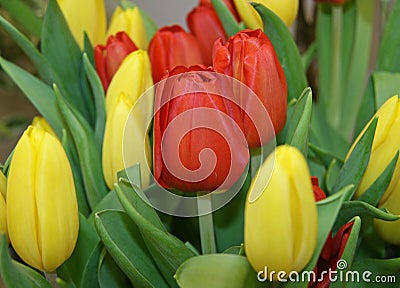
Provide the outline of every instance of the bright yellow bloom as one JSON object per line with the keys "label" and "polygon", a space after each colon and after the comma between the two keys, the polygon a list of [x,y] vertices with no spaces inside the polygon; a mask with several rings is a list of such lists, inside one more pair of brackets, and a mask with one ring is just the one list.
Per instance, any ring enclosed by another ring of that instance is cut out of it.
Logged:
{"label": "bright yellow bloom", "polygon": [[5,233],[8,239],[8,234],[6,212],[6,178],[2,172],[0,170],[0,236],[1,234],[1,233]]}
{"label": "bright yellow bloom", "polygon": [[33,120],[31,125],[35,127],[39,128],[49,133],[53,136],[57,138],[57,136],[56,134],[50,125],[46,120],[46,119],[40,116],[35,116]]}
{"label": "bright yellow bloom", "polygon": [[244,240],[244,245],[247,257],[253,268],[257,271],[263,271],[266,265],[269,271],[284,271],[288,273],[292,271],[301,271],[311,259],[316,245],[317,235],[317,211],[308,167],[304,157],[295,147],[284,145],[277,148],[264,162],[254,178],[250,187],[245,207]]}
{"label": "bright yellow bloom", "polygon": [[123,9],[118,6],[115,10],[111,19],[111,22],[108,29],[106,38],[111,35],[115,35],[117,32],[124,31],[128,34],[135,44],[139,49],[147,49],[148,42],[145,28],[143,20],[140,11],[138,7]]}
{"label": "bright yellow bloom", "polygon": [[68,259],[74,249],[77,239],[79,227],[78,209],[73,178],[70,164],[61,144],[57,139],[41,129],[29,126],[16,145],[8,176],[7,197],[7,214],[8,228],[10,240],[18,255],[27,263],[33,267],[43,271],[53,271]]}
{"label": "bright yellow bloom", "polygon": [[[121,93],[125,93],[134,104],[146,90],[153,86],[153,84],[150,61],[147,52],[143,50],[138,50],[128,55],[124,60],[114,76],[107,91],[106,100],[106,109],[108,114],[112,106]],[[142,102],[143,108],[144,119],[148,119],[151,117],[153,108],[154,97],[146,97],[145,102]]]}
{"label": "bright yellow bloom", "polygon": [[144,129],[143,122],[140,115],[131,112],[134,106],[132,101],[122,92],[113,105],[107,118],[103,146],[103,155],[102,159],[103,165],[103,173],[108,187],[112,190],[114,183],[118,183],[117,172],[134,165],[140,162],[142,185],[145,189],[149,184],[150,178],[150,171],[147,165],[151,165],[150,156],[151,149],[149,144],[149,140],[147,134]]}
{"label": "bright yellow bloom", "polygon": [[255,9],[251,6],[250,2],[254,2],[262,4],[271,10],[276,14],[289,26],[293,23],[296,17],[298,12],[299,2],[298,0],[257,0],[253,1],[243,0],[234,0],[235,5],[238,12],[241,18],[248,28],[253,29],[259,28],[263,29],[263,24],[261,18]]}
{"label": "bright yellow bloom", "polygon": [[84,45],[84,32],[85,30],[93,46],[103,43],[106,30],[106,16],[104,0],[86,0],[82,1],[78,0],[57,0],[60,7],[72,33],[77,42],[82,49]]}
{"label": "bright yellow bloom", "polygon": [[[376,113],[374,117],[378,116],[378,122],[372,146],[370,159],[366,170],[354,196],[359,198],[374,182],[385,169],[400,148],[400,138],[398,134],[400,130],[400,102],[398,96],[393,96],[382,105]],[[386,202],[390,194],[395,191],[400,194],[400,161],[397,161],[396,168],[390,184],[382,198],[381,203]],[[353,144],[348,153],[347,159],[369,125],[369,122]]]}

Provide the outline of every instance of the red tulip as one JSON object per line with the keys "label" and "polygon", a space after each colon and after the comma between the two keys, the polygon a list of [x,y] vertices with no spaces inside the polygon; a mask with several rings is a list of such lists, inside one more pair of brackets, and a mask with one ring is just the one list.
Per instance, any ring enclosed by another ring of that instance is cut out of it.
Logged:
{"label": "red tulip", "polygon": [[325,243],[317,264],[314,270],[316,274],[316,279],[319,281],[310,281],[308,287],[317,288],[328,288],[330,285],[329,271],[336,271],[338,263],[342,256],[347,243],[349,237],[351,233],[354,222],[349,222],[342,227],[336,234],[333,238],[331,233]]}
{"label": "red tulip", "polygon": [[[242,21],[241,20],[237,11],[234,3],[233,0],[223,0],[224,3],[230,11],[237,21],[238,22]],[[200,5],[204,5],[211,4],[211,0],[200,0]]]}
{"label": "red tulip", "polygon": [[[221,39],[215,43],[213,51],[213,66],[216,71],[233,77],[237,79],[249,87],[258,97],[269,114],[271,120],[276,134],[280,132],[284,127],[286,121],[287,99],[287,86],[284,73],[272,44],[266,35],[259,29],[255,30],[244,30],[229,38],[225,45]],[[245,118],[244,123],[246,138],[250,147],[254,147],[266,144],[261,142],[254,127],[249,120]],[[252,107],[251,103],[245,103],[252,100],[244,97],[242,100],[244,107]]]}
{"label": "red tulip", "polygon": [[96,67],[97,72],[100,78],[103,85],[104,90],[107,90],[112,78],[127,55],[137,50],[138,49],[134,43],[124,31],[118,33],[114,36],[109,36],[108,40],[106,45],[97,45],[94,50],[94,54]]}
{"label": "red tulip", "polygon": [[157,31],[150,42],[148,51],[152,67],[153,81],[156,83],[170,70],[174,67],[180,65],[187,66],[203,64],[202,53],[197,39],[178,25],[163,27]]}
{"label": "red tulip", "polygon": [[217,189],[226,189],[235,183],[242,174],[249,159],[249,153],[244,135],[241,130],[240,109],[228,95],[233,95],[232,86],[225,84],[217,78],[223,76],[204,66],[193,66],[189,68],[178,66],[168,73],[164,81],[159,82],[156,93],[154,127],[154,170],[155,180],[162,186],[166,188],[174,188],[184,191],[213,191]]}
{"label": "red tulip", "polygon": [[188,26],[190,30],[197,39],[200,45],[204,64],[208,66],[212,65],[212,52],[214,43],[217,39],[222,38],[225,42],[226,38],[226,35],[223,27],[213,6],[209,3],[204,3],[206,4],[201,4],[193,9],[187,16],[187,20]]}
{"label": "red tulip", "polygon": [[311,179],[313,187],[314,197],[316,202],[317,202],[326,198],[326,196],[324,192],[319,186],[319,184],[318,177],[314,176],[311,176]]}

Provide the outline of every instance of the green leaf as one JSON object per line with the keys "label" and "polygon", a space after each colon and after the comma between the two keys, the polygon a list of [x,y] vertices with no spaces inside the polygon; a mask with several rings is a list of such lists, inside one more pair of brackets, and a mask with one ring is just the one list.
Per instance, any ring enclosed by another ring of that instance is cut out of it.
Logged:
{"label": "green leaf", "polygon": [[[223,26],[225,32],[228,38],[232,36],[242,30],[241,26],[239,24],[228,8],[222,0],[211,0],[211,2]],[[203,32],[206,33],[208,32]]]}
{"label": "green leaf", "polygon": [[359,198],[359,200],[370,204],[375,207],[379,202],[389,185],[396,167],[397,162],[399,157],[399,153],[398,151],[391,161],[382,173],[374,182]]}
{"label": "green leaf", "polygon": [[98,245],[96,247],[92,252],[87,260],[86,264],[83,270],[80,272],[81,276],[81,280],[78,287],[83,287],[81,288],[88,287],[95,288],[100,287],[99,285],[98,276],[99,278],[98,271],[98,267],[102,250],[104,249],[103,244],[99,241]]}
{"label": "green leaf", "polygon": [[331,164],[334,159],[340,166],[342,166],[344,162],[344,158],[340,158],[339,156],[335,155],[332,154],[331,151],[326,150],[319,147],[311,143],[309,143],[309,147],[312,153],[314,153],[316,158],[326,167],[329,167]]}
{"label": "green leaf", "polygon": [[[16,43],[23,51],[28,57],[34,65],[41,77],[46,83],[50,85],[58,79],[56,74],[52,69],[49,63],[30,41],[12,25],[6,20],[0,16],[0,24],[3,28]],[[10,0],[6,2],[11,2]]]}
{"label": "green leaf", "polygon": [[34,270],[22,264],[11,259],[8,249],[8,245],[6,237],[3,233],[0,233],[1,238],[0,241],[0,270],[3,282],[6,287],[13,288],[30,288],[34,287],[43,288],[51,288],[50,284],[44,277]]}
{"label": "green leaf", "polygon": [[41,42],[41,50],[43,55],[51,65],[61,81],[55,82],[59,87],[68,101],[88,120],[90,119],[88,103],[91,101],[89,92],[82,86],[81,79],[82,68],[81,53],[80,49],[68,27],[68,25],[58,5],[56,0],[50,0],[48,3],[45,16],[43,22]]}
{"label": "green leaf", "polygon": [[400,73],[378,72],[373,72],[372,77],[374,84],[375,104],[375,108],[377,109],[382,106],[383,103],[391,97],[395,95],[400,95]]}
{"label": "green leaf", "polygon": [[355,128],[354,135],[358,135],[363,129],[373,116],[376,110],[375,98],[374,91],[374,86],[373,82],[372,77],[369,77],[368,83],[365,92],[363,100],[360,108],[357,114],[357,119]]}
{"label": "green leaf", "polygon": [[[385,287],[389,288],[396,287],[396,284],[400,278],[400,258],[394,258],[392,259],[363,259],[354,263],[351,269],[354,271],[358,271],[360,276],[362,280],[358,282],[353,282],[351,285],[352,288],[362,288],[366,287],[379,288]],[[386,276],[386,283],[382,283],[383,277],[381,276]]]}
{"label": "green leaf", "polygon": [[135,286],[140,287],[168,287],[158,270],[149,252],[138,228],[131,220],[126,213],[119,211],[106,210],[96,214],[95,221],[95,225],[98,233],[108,251],[120,268],[128,277]]}
{"label": "green leaf", "polygon": [[328,167],[326,174],[326,187],[330,195],[337,178],[339,177],[340,171],[341,166],[336,159],[333,159],[331,163]]}
{"label": "green leaf", "polygon": [[341,110],[342,114],[340,118],[340,127],[344,134],[349,136],[353,131],[357,115],[357,112],[361,104],[365,86],[365,81],[367,77],[369,61],[371,56],[372,38],[374,23],[374,19],[375,0],[355,0],[356,10],[356,19],[352,53],[348,63],[348,68],[345,74],[344,84],[344,88],[341,94],[342,96],[342,105]]}
{"label": "green leaf", "polygon": [[329,235],[345,198],[349,192],[353,189],[353,185],[349,185],[340,190],[338,193],[334,194],[323,200],[317,202],[318,216],[318,230],[317,243],[312,258],[304,270],[312,271],[317,263],[319,257],[327,238]]}
{"label": "green leaf", "polygon": [[304,68],[304,72],[307,72],[311,64],[314,60],[316,56],[317,52],[317,46],[315,42],[311,44],[307,49],[301,56],[302,63]]}
{"label": "green leaf", "polygon": [[400,27],[400,1],[395,1],[395,2],[385,26],[383,32],[380,42],[376,70],[379,71],[396,72],[400,72],[400,51],[398,48],[400,45],[400,29],[397,28]]}
{"label": "green leaf", "polygon": [[354,186],[352,190],[346,198],[346,200],[350,200],[353,196],[361,180],[368,165],[369,160],[374,136],[377,124],[378,119],[376,117],[371,123],[354,148],[349,157],[342,167],[336,182],[332,189],[332,193],[335,193],[344,187],[352,183]]}
{"label": "green leaf", "polygon": [[288,88],[288,101],[299,96],[304,89],[308,87],[308,83],[304,72],[304,68],[302,64],[301,57],[295,42],[290,32],[285,24],[276,14],[261,4],[251,3],[260,15],[263,21],[265,32],[271,41],[274,47],[285,74]]}
{"label": "green leaf", "polygon": [[89,204],[92,209],[100,202],[103,197],[107,194],[108,190],[105,184],[103,176],[101,160],[101,155],[96,146],[93,133],[85,119],[71,106],[65,101],[56,85],[54,89],[57,100],[57,104],[63,116],[74,141],[80,163],[86,194]]}
{"label": "green leaf", "polygon": [[252,287],[264,287],[257,279],[257,274],[250,265],[245,257],[237,255],[227,254],[210,254],[208,255],[196,256],[183,263],[176,273],[175,278],[180,288],[227,287],[233,288]]}
{"label": "green leaf", "polygon": [[40,38],[42,21],[40,17],[35,14],[34,10],[21,0],[15,0],[11,1],[7,0],[1,0],[0,3],[3,9],[7,10],[8,13],[28,32],[35,37]]}
{"label": "green leaf", "polygon": [[138,227],[145,242],[147,247],[154,259],[156,264],[167,281],[169,285],[173,286],[175,282],[172,277],[180,265],[189,258],[195,256],[195,253],[176,237],[160,227],[162,224],[155,212],[138,194],[142,194],[142,197],[145,197],[142,191],[137,186],[133,185],[128,186],[127,183],[119,182],[121,183],[115,185],[115,190],[120,200],[122,205],[129,216]]}
{"label": "green leaf", "polygon": [[152,39],[155,33],[158,29],[158,27],[156,23],[153,20],[147,13],[147,12],[139,8],[140,13],[142,17],[143,22],[145,27],[147,39],[149,42]]}
{"label": "green leaf", "polygon": [[122,211],[124,210],[115,192],[115,190],[112,190],[105,195],[105,196],[97,205],[92,211],[92,212],[89,217],[89,221],[93,221],[96,213],[100,212],[103,210],[117,210]]}
{"label": "green leaf", "polygon": [[[346,275],[347,271],[352,271],[351,265],[352,265],[355,253],[358,246],[358,241],[361,225],[361,220],[359,217],[355,217],[352,221],[353,223],[349,237],[347,240],[346,245],[340,260],[343,265],[344,269],[338,269],[342,266],[338,264],[337,271]],[[346,288],[348,284],[344,281],[335,281],[329,286],[335,288],[341,287]]]}
{"label": "green leaf", "polygon": [[95,277],[96,275],[93,270],[93,262],[99,259],[101,248],[101,244],[99,247],[99,238],[94,228],[93,223],[89,222],[81,213],[79,216],[79,231],[77,243],[71,257],[60,267],[57,270],[58,275],[65,281],[70,280],[74,283],[76,287],[88,287],[81,284],[90,282],[89,279],[92,279],[90,274],[93,273]]}
{"label": "green leaf", "polygon": [[30,101],[41,114],[49,123],[54,130],[57,135],[61,138],[63,125],[62,122],[62,118],[59,113],[58,109],[55,109],[56,105],[56,99],[54,93],[51,88],[41,81],[30,74],[26,71],[20,68],[14,64],[0,57],[0,63],[5,72],[9,75]]}
{"label": "green leaf", "polygon": [[[100,261],[98,263],[98,278],[98,282],[101,288],[117,287],[132,287],[131,283],[127,277],[119,267],[109,253],[104,249],[103,253],[102,253]],[[93,286],[86,286],[91,288]]]}
{"label": "green leaf", "polygon": [[390,213],[385,209],[379,209],[365,202],[361,201],[348,201],[344,202],[341,210],[338,216],[333,230],[337,231],[346,223],[351,219],[359,215],[362,218],[375,218],[384,220],[389,221],[394,221],[400,219],[400,216],[395,215]]}
{"label": "green leaf", "polygon": [[97,146],[100,151],[103,143],[103,138],[105,127],[106,118],[105,101],[105,96],[102,84],[95,69],[91,63],[86,53],[83,56],[83,61],[85,72],[91,86],[92,92],[94,99],[96,114],[95,127],[94,131],[95,135],[95,139]]}
{"label": "green leaf", "polygon": [[311,120],[312,104],[312,92],[310,88],[306,88],[301,95],[298,100],[294,109],[291,117],[289,121],[286,142],[288,144],[298,148],[302,152],[305,157],[307,157],[308,151],[309,133]]}

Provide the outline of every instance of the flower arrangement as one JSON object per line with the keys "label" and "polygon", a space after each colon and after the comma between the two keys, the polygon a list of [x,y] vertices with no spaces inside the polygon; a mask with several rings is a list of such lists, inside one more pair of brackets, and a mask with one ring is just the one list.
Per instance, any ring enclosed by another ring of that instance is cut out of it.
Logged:
{"label": "flower arrangement", "polygon": [[[384,22],[375,69],[369,72],[375,0],[317,1],[316,40],[305,53],[300,52],[288,28],[295,20],[299,7],[298,0],[261,0],[254,4],[244,0],[203,0],[187,15],[188,31],[178,25],[157,27],[144,11],[130,2],[122,1],[107,25],[104,0],[49,0],[43,17],[36,16],[22,0],[0,1],[15,19],[24,10],[26,30],[40,40],[38,45],[0,15],[0,25],[33,63],[37,72],[33,74],[0,57],[1,68],[23,92],[41,115],[33,119],[0,169],[0,275],[6,287],[268,287],[395,287],[400,278],[400,165],[398,160],[400,144],[399,68],[400,64],[400,1],[381,1]],[[313,60],[318,69],[316,93],[311,90],[306,73]]]}

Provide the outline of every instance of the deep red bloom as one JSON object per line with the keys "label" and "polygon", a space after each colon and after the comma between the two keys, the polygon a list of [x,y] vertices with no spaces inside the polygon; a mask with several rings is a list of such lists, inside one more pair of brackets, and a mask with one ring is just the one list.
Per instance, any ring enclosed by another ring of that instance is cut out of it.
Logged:
{"label": "deep red bloom", "polygon": [[319,186],[319,184],[318,177],[314,176],[311,176],[312,186],[313,184],[313,190],[316,203],[317,202],[326,198],[326,196],[324,192]]}
{"label": "deep red bloom", "polygon": [[138,49],[134,43],[124,31],[118,33],[114,36],[109,36],[106,45],[97,45],[94,50],[94,54],[96,67],[97,72],[100,78],[103,85],[104,90],[107,90],[112,78],[127,55],[137,50]]}
{"label": "deep red bloom", "polygon": [[[258,29],[256,30],[244,30],[229,38],[225,44],[220,40],[215,43],[213,51],[213,66],[216,71],[235,78],[249,87],[258,97],[269,114],[271,120],[276,134],[282,130],[286,122],[287,104],[287,88],[286,79],[282,68],[272,44],[262,30]],[[245,123],[245,133],[250,147],[254,147],[262,145],[255,129],[249,118]],[[252,106],[244,104],[244,108]],[[247,102],[247,99],[242,100]]]}
{"label": "deep red bloom", "polygon": [[[321,253],[317,264],[314,270],[316,272],[317,280],[319,280],[315,282],[311,281],[308,286],[314,288],[328,288],[330,284],[329,274],[327,273],[322,274],[323,271],[336,271],[338,263],[342,256],[347,243],[349,237],[351,233],[354,222],[349,222],[342,227],[336,234],[332,239],[332,233],[328,237]],[[320,281],[321,277],[324,280]]]}
{"label": "deep red bloom", "polygon": [[188,26],[190,30],[197,39],[200,45],[204,64],[208,66],[212,65],[212,51],[214,43],[217,39],[222,38],[225,42],[226,36],[224,29],[212,4],[208,3],[204,3],[194,8],[187,16],[187,20]]}
{"label": "deep red bloom", "polygon": [[218,77],[226,77],[202,66],[193,66],[189,68],[177,66],[166,75],[165,80],[161,81],[156,89],[154,126],[154,174],[156,182],[166,188],[174,188],[184,191],[212,191],[216,189],[226,189],[232,185],[238,180],[249,160],[249,152],[242,131],[239,106],[229,99],[229,95],[233,95],[232,85],[224,85],[224,81],[219,81]]}
{"label": "deep red bloom", "polygon": [[152,65],[152,70],[153,80],[156,84],[169,70],[178,65],[187,66],[203,64],[202,53],[198,41],[192,34],[185,31],[184,29],[177,25],[163,27],[158,30],[153,37],[149,45],[148,51],[150,60]]}

